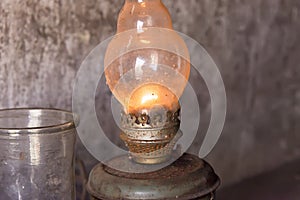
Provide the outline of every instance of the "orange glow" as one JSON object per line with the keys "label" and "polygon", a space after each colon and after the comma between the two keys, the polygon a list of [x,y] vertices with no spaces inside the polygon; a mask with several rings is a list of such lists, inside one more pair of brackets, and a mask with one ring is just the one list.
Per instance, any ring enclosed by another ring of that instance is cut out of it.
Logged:
{"label": "orange glow", "polygon": [[179,98],[183,92],[190,74],[189,52],[183,40],[173,29],[171,17],[161,0],[126,0],[118,18],[117,31],[118,35],[112,39],[107,48],[104,64],[107,83],[113,94],[122,105],[127,113],[132,113],[143,112],[143,110],[149,110],[154,107],[160,106],[170,111],[176,111],[179,107]]}
{"label": "orange glow", "polygon": [[154,102],[158,100],[158,95],[153,93],[151,94],[144,94],[146,95],[142,97],[141,101],[141,105],[144,105],[148,103],[146,102]]}
{"label": "orange glow", "polygon": [[167,88],[164,86],[154,83],[150,83],[141,86],[135,90],[134,90],[129,99],[128,112],[131,113],[139,112],[143,110],[148,110],[155,106],[162,106],[167,109],[170,110],[175,110],[179,108],[179,105],[177,96]]}
{"label": "orange glow", "polygon": [[141,6],[144,7],[146,7],[146,3],[145,2],[141,2]]}

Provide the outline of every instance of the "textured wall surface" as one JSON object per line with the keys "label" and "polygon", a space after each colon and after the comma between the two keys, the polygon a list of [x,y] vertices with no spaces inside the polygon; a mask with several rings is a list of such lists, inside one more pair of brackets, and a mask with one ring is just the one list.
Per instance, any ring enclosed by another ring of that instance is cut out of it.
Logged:
{"label": "textured wall surface", "polygon": [[[221,139],[208,158],[222,178],[225,185],[260,172],[273,168],[283,163],[300,156],[300,70],[299,66],[300,60],[300,0],[255,0],[251,1],[237,0],[164,0],[172,15],[175,29],[187,34],[203,44],[219,66],[225,83],[228,100],[228,111],[226,124]],[[72,89],[76,72],[81,62],[90,50],[100,42],[114,33],[117,15],[123,1],[118,0],[0,0],[0,108],[34,106],[53,107],[67,109],[71,109],[71,101]],[[208,94],[202,94],[202,86],[198,86],[198,94],[205,107],[209,106]],[[106,96],[102,97],[103,104],[110,99],[107,87],[104,92]],[[196,75],[192,75],[191,82],[197,84]],[[84,156],[86,163],[91,165],[93,161]],[[109,131],[111,124],[104,124]],[[105,109],[108,105],[103,105],[99,107]]]}

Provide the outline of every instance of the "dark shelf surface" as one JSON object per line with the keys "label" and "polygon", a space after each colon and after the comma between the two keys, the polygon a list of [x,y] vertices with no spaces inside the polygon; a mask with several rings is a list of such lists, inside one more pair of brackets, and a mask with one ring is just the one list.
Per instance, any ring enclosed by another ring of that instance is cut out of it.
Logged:
{"label": "dark shelf surface", "polygon": [[277,169],[272,171],[246,180],[232,186],[226,187],[217,192],[217,196],[218,195],[217,199],[220,200],[300,200],[300,160],[287,164]]}

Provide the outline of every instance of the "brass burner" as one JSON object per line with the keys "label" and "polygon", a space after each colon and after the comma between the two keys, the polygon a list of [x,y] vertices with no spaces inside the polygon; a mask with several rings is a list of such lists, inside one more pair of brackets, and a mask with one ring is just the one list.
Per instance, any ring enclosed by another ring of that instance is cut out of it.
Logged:
{"label": "brass burner", "polygon": [[182,135],[183,134],[179,131],[180,123],[180,108],[175,112],[165,110],[161,108],[154,108],[149,111],[145,111],[140,113],[130,114],[122,113],[121,121],[122,131],[123,131],[120,136],[121,138],[129,149],[132,159],[138,163],[147,164],[158,164],[166,161],[170,158],[174,148],[177,142]]}

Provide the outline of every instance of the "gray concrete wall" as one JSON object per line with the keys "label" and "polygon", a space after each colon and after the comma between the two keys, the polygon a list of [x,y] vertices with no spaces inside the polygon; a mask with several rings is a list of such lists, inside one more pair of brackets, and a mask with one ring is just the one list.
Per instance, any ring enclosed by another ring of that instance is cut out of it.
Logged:
{"label": "gray concrete wall", "polygon": [[[221,176],[225,185],[255,174],[268,170],[300,156],[300,90],[299,83],[300,41],[299,37],[300,29],[300,2],[296,0],[255,0],[251,1],[237,0],[164,0],[171,13],[177,30],[187,34],[203,44],[219,66],[225,83],[228,99],[228,111],[226,124],[221,138],[214,150],[207,159],[211,162]],[[53,107],[67,109],[71,109],[71,98],[74,79],[77,70],[81,62],[90,50],[100,42],[114,33],[117,15],[123,1],[116,0],[1,0],[0,5],[0,108],[34,106]],[[197,93],[203,102],[203,106],[209,107],[208,94],[203,94],[200,85]],[[85,162],[90,165],[94,162],[84,155]],[[109,94],[106,87],[104,99],[110,99]],[[190,81],[197,84],[196,76],[192,76]],[[110,130],[110,123],[103,124]],[[106,103],[98,108],[108,107]],[[81,156],[86,153],[80,152]]]}

